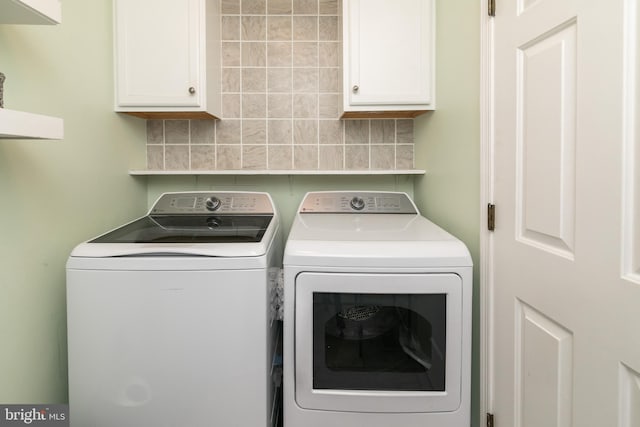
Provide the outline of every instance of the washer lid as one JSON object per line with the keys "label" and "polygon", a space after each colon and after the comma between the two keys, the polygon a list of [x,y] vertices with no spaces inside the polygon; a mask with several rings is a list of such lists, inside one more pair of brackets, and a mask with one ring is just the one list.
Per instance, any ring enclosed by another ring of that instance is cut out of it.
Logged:
{"label": "washer lid", "polygon": [[265,193],[235,192],[190,192],[186,193],[165,193],[156,202],[147,215],[115,229],[76,247],[70,256],[101,257],[155,255],[173,255],[177,254],[202,256],[241,257],[261,256],[265,254],[278,227],[278,220],[270,196]]}
{"label": "washer lid", "polygon": [[251,243],[260,242],[273,218],[271,215],[150,215],[141,218],[117,229],[91,240],[89,243],[218,243]]}

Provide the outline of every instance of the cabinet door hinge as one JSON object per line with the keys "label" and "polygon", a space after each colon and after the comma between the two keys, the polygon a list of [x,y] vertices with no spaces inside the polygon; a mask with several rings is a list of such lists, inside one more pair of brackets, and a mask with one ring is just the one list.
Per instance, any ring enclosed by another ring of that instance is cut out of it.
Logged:
{"label": "cabinet door hinge", "polygon": [[488,0],[488,15],[491,17],[495,17],[496,9],[496,0]]}
{"label": "cabinet door hinge", "polygon": [[494,427],[494,415],[490,413],[487,413],[486,416],[486,427]]}
{"label": "cabinet door hinge", "polygon": [[489,231],[494,231],[495,229],[495,204],[488,204],[487,211],[487,226]]}

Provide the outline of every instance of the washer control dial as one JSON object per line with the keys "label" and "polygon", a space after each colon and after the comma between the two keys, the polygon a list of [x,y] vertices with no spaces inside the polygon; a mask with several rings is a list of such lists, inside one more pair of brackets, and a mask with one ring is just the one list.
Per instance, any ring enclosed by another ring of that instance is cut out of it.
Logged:
{"label": "washer control dial", "polygon": [[221,205],[222,204],[220,199],[214,196],[210,197],[205,200],[205,207],[210,211],[215,211],[219,209]]}
{"label": "washer control dial", "polygon": [[356,196],[350,200],[350,207],[355,210],[360,211],[364,209],[365,207],[365,202],[363,198]]}

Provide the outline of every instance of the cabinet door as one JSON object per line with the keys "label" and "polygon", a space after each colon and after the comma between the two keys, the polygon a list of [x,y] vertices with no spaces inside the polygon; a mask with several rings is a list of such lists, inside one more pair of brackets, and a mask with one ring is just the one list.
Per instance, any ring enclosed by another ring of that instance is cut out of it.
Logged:
{"label": "cabinet door", "polygon": [[345,26],[345,93],[348,104],[353,106],[364,105],[432,105],[433,59],[433,0],[345,0],[344,14]]}
{"label": "cabinet door", "polygon": [[172,0],[116,0],[115,8],[116,72],[116,107],[158,107],[169,106],[198,107],[202,102],[200,86],[202,77],[199,71],[199,56],[202,42],[200,37],[203,11],[200,10],[201,0],[176,1]]}

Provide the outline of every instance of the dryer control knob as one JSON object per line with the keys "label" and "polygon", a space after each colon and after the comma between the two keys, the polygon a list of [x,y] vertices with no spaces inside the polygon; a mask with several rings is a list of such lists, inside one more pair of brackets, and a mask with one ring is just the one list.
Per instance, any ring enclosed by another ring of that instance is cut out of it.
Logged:
{"label": "dryer control knob", "polygon": [[205,202],[205,207],[210,211],[215,211],[219,209],[221,205],[221,200],[214,196],[211,197],[207,198]]}
{"label": "dryer control knob", "polygon": [[360,197],[353,197],[350,202],[350,205],[352,209],[359,211],[365,208],[365,201]]}

